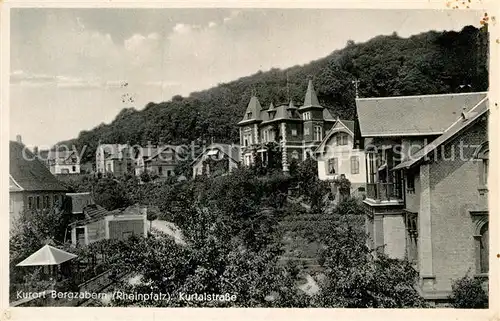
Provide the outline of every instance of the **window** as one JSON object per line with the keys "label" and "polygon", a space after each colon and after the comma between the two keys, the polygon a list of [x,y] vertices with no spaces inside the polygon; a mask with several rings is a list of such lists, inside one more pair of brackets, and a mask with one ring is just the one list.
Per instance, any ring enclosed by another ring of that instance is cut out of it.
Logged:
{"label": "window", "polygon": [[248,112],[247,115],[247,119],[251,119],[252,117],[252,112]]}
{"label": "window", "polygon": [[294,136],[297,136],[297,129],[292,129],[291,133],[293,137]]}
{"label": "window", "polygon": [[327,173],[330,175],[336,174],[338,171],[338,159],[336,158],[331,158],[329,159],[328,160],[328,164]]}
{"label": "window", "polygon": [[86,241],[85,243],[86,235],[86,231],[85,227],[77,227],[75,228],[76,240],[76,244],[79,245],[85,245]]}
{"label": "window", "polygon": [[479,191],[482,195],[488,190],[487,186],[488,186],[489,161],[489,151],[488,142],[484,142],[475,152],[475,158],[479,160]]}
{"label": "window", "polygon": [[347,145],[348,143],[348,137],[346,133],[338,133],[336,137],[337,145],[339,146],[343,145]]}
{"label": "window", "polygon": [[486,275],[489,271],[489,224],[488,219],[489,215],[488,211],[470,211],[473,227],[474,248],[475,254],[475,270],[476,274],[482,275]]}
{"label": "window", "polygon": [[33,197],[28,197],[28,208],[29,210],[33,209],[34,205]]}
{"label": "window", "polygon": [[406,212],[405,215],[406,240],[406,255],[408,260],[412,263],[416,264],[418,261],[418,217],[417,213],[410,212]]}
{"label": "window", "polygon": [[107,164],[107,171],[110,172],[112,171],[111,166],[111,164]]}
{"label": "window", "polygon": [[50,197],[47,195],[43,197],[43,208],[48,209],[46,208],[50,208]]}
{"label": "window", "polygon": [[158,171],[161,176],[162,175],[163,169],[160,165],[158,168]]}
{"label": "window", "polygon": [[252,135],[251,130],[246,130],[243,136],[244,144],[244,146],[250,146],[252,143]]}
{"label": "window", "polygon": [[408,192],[413,192],[415,188],[415,175],[413,171],[408,171],[406,174],[406,188]]}
{"label": "window", "polygon": [[72,166],[72,172],[76,172],[76,166]]}
{"label": "window", "polygon": [[482,227],[480,230],[479,243],[479,259],[480,265],[479,269],[480,273],[488,273],[489,271],[489,236],[488,223],[486,222]]}
{"label": "window", "polygon": [[293,151],[291,157],[292,155],[292,159],[299,159],[299,153],[297,151]]}
{"label": "window", "polygon": [[351,162],[351,174],[359,174],[359,157],[357,156],[351,156],[350,160]]}
{"label": "window", "polygon": [[304,131],[304,135],[309,135],[310,133],[309,128],[305,128]]}
{"label": "window", "polygon": [[40,196],[36,196],[36,209],[40,209],[41,207],[41,201]]}
{"label": "window", "polygon": [[483,179],[482,181],[485,187],[486,186],[488,185],[488,176],[489,164],[489,160],[490,159],[486,158],[484,159],[483,160],[483,169],[482,174],[483,172]]}
{"label": "window", "polygon": [[264,142],[268,142],[269,140],[269,134],[268,130],[264,130],[263,133],[263,140]]}
{"label": "window", "polygon": [[303,120],[310,120],[311,118],[311,112],[305,112],[303,115]]}
{"label": "window", "polygon": [[61,171],[62,174],[69,174],[69,169],[65,168],[62,168]]}
{"label": "window", "polygon": [[317,141],[321,141],[322,139],[322,128],[319,126],[315,126],[314,129],[314,140]]}

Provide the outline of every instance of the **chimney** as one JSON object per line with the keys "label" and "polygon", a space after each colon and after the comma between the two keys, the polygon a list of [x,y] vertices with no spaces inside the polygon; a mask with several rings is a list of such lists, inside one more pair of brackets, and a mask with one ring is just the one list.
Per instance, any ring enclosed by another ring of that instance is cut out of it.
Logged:
{"label": "chimney", "polygon": [[16,139],[17,143],[22,144],[22,139],[21,135],[16,135]]}

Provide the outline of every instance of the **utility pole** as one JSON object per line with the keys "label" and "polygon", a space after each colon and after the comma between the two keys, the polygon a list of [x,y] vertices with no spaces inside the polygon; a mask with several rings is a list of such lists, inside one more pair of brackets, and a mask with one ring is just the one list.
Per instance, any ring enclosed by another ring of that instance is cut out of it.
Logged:
{"label": "utility pole", "polygon": [[357,79],[355,80],[353,80],[352,83],[354,84],[355,88],[355,97],[358,98],[359,98],[358,88],[359,86],[359,82],[361,82]]}

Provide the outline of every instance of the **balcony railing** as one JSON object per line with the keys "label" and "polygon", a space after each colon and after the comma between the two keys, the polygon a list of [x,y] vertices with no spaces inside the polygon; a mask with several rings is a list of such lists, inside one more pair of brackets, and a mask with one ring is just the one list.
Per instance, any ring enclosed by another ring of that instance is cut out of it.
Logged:
{"label": "balcony railing", "polygon": [[400,185],[393,183],[368,183],[367,186],[367,195],[366,193],[367,198],[375,200],[381,201],[402,200],[402,193]]}

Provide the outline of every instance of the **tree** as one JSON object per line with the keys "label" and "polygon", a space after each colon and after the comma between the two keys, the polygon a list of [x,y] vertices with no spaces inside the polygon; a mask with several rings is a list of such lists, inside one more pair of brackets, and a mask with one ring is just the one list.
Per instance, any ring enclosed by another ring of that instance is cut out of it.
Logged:
{"label": "tree", "polygon": [[147,171],[145,171],[140,174],[140,178],[142,182],[147,183],[151,181],[152,179],[150,173]]}
{"label": "tree", "polygon": [[63,244],[66,233],[67,222],[64,218],[63,212],[56,208],[48,210],[27,210],[22,212],[10,233],[9,244],[9,277],[11,293],[15,293],[19,284],[23,284],[30,291],[40,291],[45,290],[49,287],[47,282],[43,282],[42,277],[38,270],[31,270],[24,267],[15,266],[46,244]]}
{"label": "tree", "polygon": [[151,207],[147,209],[147,219],[150,223],[150,230],[152,227],[152,221],[156,220],[159,216],[158,212],[155,207]]}
{"label": "tree", "polygon": [[185,144],[192,141],[212,138],[220,142],[231,143],[239,141],[239,130],[237,125],[245,112],[251,93],[251,88],[255,88],[262,105],[287,103],[290,98],[299,102],[303,100],[307,84],[307,75],[313,75],[318,97],[323,106],[342,119],[353,119],[355,115],[355,92],[351,80],[360,79],[359,93],[361,97],[375,97],[401,95],[418,95],[460,92],[459,85],[470,84],[474,91],[485,91],[488,87],[488,37],[486,23],[480,30],[469,25],[460,31],[440,32],[432,31],[401,39],[396,34],[376,37],[364,43],[348,42],[344,48],[303,66],[296,66],[283,70],[274,68],[268,72],[257,73],[198,92],[191,93],[188,97],[174,96],[171,101],[147,104],[143,110],[125,109],[109,124],[101,124],[92,130],[80,132],[77,138],[62,143],[70,146],[74,145],[80,150],[87,146],[81,162],[93,161],[99,140],[113,142],[129,142],[133,144],[144,144],[149,141],[156,141],[160,137],[175,144]]}
{"label": "tree", "polygon": [[131,203],[127,197],[126,192],[121,182],[113,178],[101,178],[94,187],[95,202],[108,210],[112,210],[129,206]]}
{"label": "tree", "polygon": [[313,158],[309,158],[299,163],[295,172],[294,181],[297,182],[299,194],[304,196],[305,200],[309,202],[313,211],[320,211],[323,204],[323,199],[329,192],[329,188],[327,183],[319,179],[318,174],[317,162]]}
{"label": "tree", "polygon": [[[418,274],[408,261],[389,258],[380,253],[375,256],[372,250],[366,246],[366,235],[363,228],[364,215],[358,215],[363,211],[359,209],[353,209],[355,203],[350,203],[350,206],[340,207],[333,215],[333,219],[326,222],[326,226],[321,230],[324,235],[320,238],[323,242],[320,261],[325,270],[325,276],[320,285],[320,294],[313,299],[313,305],[320,307],[365,308],[393,308],[426,307],[425,301],[414,288],[418,278]],[[345,212],[348,207],[349,211]]]}
{"label": "tree", "polygon": [[450,297],[453,301],[453,305],[455,308],[470,309],[477,309],[488,308],[488,296],[487,292],[483,288],[483,282],[481,279],[473,278],[467,275],[462,278],[454,281],[452,285],[452,293]]}

